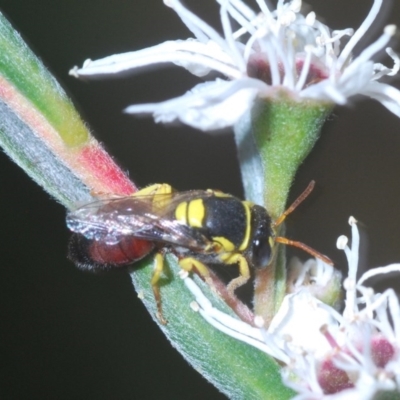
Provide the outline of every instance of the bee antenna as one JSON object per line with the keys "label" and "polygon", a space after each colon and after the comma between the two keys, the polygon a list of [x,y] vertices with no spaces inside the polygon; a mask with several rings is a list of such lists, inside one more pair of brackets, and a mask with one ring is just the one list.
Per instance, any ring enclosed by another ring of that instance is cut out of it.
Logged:
{"label": "bee antenna", "polygon": [[312,248],[301,242],[295,241],[293,241],[284,237],[275,237],[275,242],[299,248],[313,256],[320,259],[321,260],[327,264],[333,266],[334,264],[332,260],[328,257],[319,252]]}
{"label": "bee antenna", "polygon": [[315,180],[312,180],[304,191],[300,195],[292,204],[289,208],[285,211],[273,222],[272,226],[274,227],[278,226],[285,220],[287,216],[295,210],[308,196],[314,188],[315,184]]}

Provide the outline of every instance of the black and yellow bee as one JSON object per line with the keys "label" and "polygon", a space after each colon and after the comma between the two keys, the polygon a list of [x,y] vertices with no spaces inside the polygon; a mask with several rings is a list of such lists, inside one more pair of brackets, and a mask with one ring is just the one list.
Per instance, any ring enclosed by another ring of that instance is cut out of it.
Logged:
{"label": "black and yellow bee", "polygon": [[259,269],[265,268],[270,264],[277,242],[299,247],[331,264],[328,258],[305,245],[276,235],[276,228],[310,192],[314,185],[312,181],[306,190],[278,220],[272,221],[266,208],[215,190],[176,192],[168,184],[157,184],[143,189],[130,196],[111,196],[94,201],[78,208],[67,215],[67,225],[75,234],[70,245],[70,257],[81,269],[106,269],[133,264],[156,248],[160,250],[156,256],[153,276],[151,282],[158,307],[159,319],[163,321],[158,283],[163,269],[163,256],[166,250],[172,252],[178,257],[180,267],[187,271],[196,270],[204,279],[209,276],[208,264],[238,265],[239,275],[228,284],[227,289],[231,294],[250,279],[250,268]]}

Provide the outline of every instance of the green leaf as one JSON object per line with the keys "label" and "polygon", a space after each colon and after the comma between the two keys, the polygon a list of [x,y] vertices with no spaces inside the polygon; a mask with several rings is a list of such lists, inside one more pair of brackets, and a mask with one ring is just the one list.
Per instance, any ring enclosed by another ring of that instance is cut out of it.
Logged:
{"label": "green leaf", "polygon": [[41,112],[49,123],[57,130],[60,136],[65,143],[70,146],[77,146],[83,144],[89,139],[90,135],[87,129],[73,105],[66,95],[64,91],[53,77],[29,48],[19,35],[0,12],[0,75],[9,82]]}
{"label": "green leaf", "polygon": [[0,15],[0,144],[4,150],[27,174],[67,208],[73,207],[76,202],[88,201],[92,199],[90,191],[128,195],[135,191],[135,187],[112,159],[92,136],[63,90],[4,17]]}

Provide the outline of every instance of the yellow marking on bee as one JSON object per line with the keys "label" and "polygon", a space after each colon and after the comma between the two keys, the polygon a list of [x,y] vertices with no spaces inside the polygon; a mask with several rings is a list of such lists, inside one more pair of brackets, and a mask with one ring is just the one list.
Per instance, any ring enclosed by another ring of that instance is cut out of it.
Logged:
{"label": "yellow marking on bee", "polygon": [[242,203],[244,207],[246,215],[246,229],[245,233],[244,238],[239,248],[239,251],[243,251],[249,247],[250,236],[251,230],[251,208],[253,204],[253,203],[247,201],[243,201]]}
{"label": "yellow marking on bee", "polygon": [[271,249],[273,249],[275,246],[275,241],[273,237],[271,235],[268,239],[269,244]]}
{"label": "yellow marking on bee", "polygon": [[233,255],[230,253],[221,253],[223,254],[219,255],[219,259],[224,263],[229,264],[229,261],[228,261]]}
{"label": "yellow marking on bee", "polygon": [[232,197],[231,195],[223,192],[219,190],[211,189],[210,189],[205,190],[209,193],[211,193],[217,197]]}
{"label": "yellow marking on bee", "polygon": [[203,225],[203,221],[205,217],[205,209],[204,204],[202,199],[196,199],[191,201],[190,201],[188,205],[188,220],[189,226],[197,228],[201,228]]}
{"label": "yellow marking on bee", "polygon": [[155,184],[148,186],[136,192],[131,196],[135,197],[136,196],[162,194],[170,194],[174,191],[173,190],[171,186],[167,184]]}
{"label": "yellow marking on bee", "polygon": [[[168,206],[174,190],[169,184],[153,184],[142,189],[132,195],[132,197],[139,196],[154,196],[154,200],[158,196],[159,196],[156,203],[158,208],[163,208]],[[162,201],[159,200],[162,199]]]}
{"label": "yellow marking on bee", "polygon": [[176,208],[175,212],[175,216],[176,220],[183,224],[187,225],[187,215],[188,203],[186,202],[181,202]]}
{"label": "yellow marking on bee", "polygon": [[222,246],[221,252],[222,251],[231,252],[235,250],[235,247],[233,243],[226,238],[224,237],[212,237],[212,239],[215,243],[216,242]]}

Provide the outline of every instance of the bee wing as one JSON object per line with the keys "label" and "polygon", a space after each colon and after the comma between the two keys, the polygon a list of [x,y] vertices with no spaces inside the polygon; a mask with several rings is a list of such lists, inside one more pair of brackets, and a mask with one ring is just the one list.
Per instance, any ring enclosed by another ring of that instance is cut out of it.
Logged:
{"label": "bee wing", "polygon": [[84,235],[88,239],[103,240],[110,244],[119,242],[122,236],[131,235],[149,225],[150,221],[146,216],[146,208],[150,209],[149,205],[151,198],[138,200],[133,196],[126,196],[122,197],[105,197],[86,204],[81,205],[67,214],[66,220],[68,228],[74,232]]}
{"label": "bee wing", "polygon": [[177,221],[174,216],[175,207],[180,203],[198,197],[206,197],[210,195],[207,191],[190,191],[168,194],[144,195],[102,198],[81,206],[67,214],[67,226],[74,232],[82,234],[88,239],[103,240],[110,244],[119,242],[124,236],[129,235],[151,241],[156,241],[180,246],[192,249],[200,250],[209,244],[209,240],[199,232]]}

